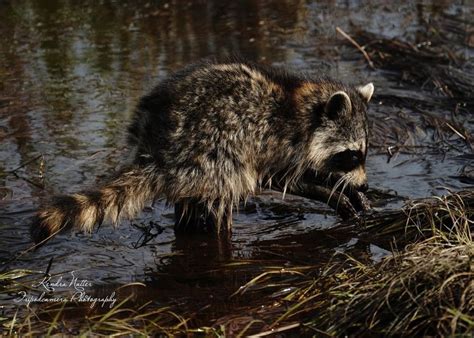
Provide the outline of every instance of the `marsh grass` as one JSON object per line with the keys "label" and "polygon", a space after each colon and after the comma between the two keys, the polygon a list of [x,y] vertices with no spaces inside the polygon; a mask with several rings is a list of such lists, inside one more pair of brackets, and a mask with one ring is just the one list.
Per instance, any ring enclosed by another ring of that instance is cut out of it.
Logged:
{"label": "marsh grass", "polygon": [[472,260],[474,249],[473,244],[449,242],[446,238],[437,236],[407,247],[405,251],[396,253],[375,266],[369,266],[355,262],[353,267],[344,269],[337,273],[339,279],[334,281],[334,285],[324,292],[325,301],[319,304],[326,310],[321,312],[312,320],[308,326],[321,329],[331,334],[358,334],[419,335],[443,335],[468,334],[474,329],[473,306],[474,287],[473,283]]}
{"label": "marsh grass", "polygon": [[[289,271],[270,271],[256,277],[240,289],[240,293],[261,289],[263,284],[271,285],[276,291],[271,296],[272,317],[260,316],[267,324],[267,329],[287,327],[294,331],[333,336],[348,335],[388,335],[392,336],[445,335],[470,335],[474,329],[474,244],[472,240],[474,201],[474,191],[465,191],[443,197],[411,201],[402,210],[372,215],[365,224],[364,232],[375,233],[374,238],[389,237],[396,242],[399,238],[405,245],[377,263],[363,262],[349,256],[337,259],[319,272]],[[290,291],[276,299],[275,294],[285,289]],[[300,324],[297,328],[291,326],[292,322]],[[280,278],[274,279],[279,274]]]}
{"label": "marsh grass", "polygon": [[[128,296],[120,297],[120,301],[110,309],[93,309],[76,301],[71,301],[60,303],[46,303],[16,306],[5,309],[0,317],[1,333],[8,336],[31,336],[59,334],[91,336],[100,335],[154,335],[158,334],[172,335],[178,332],[188,332],[187,320],[174,312],[172,308],[165,306],[161,307],[154,305],[152,301],[141,304],[134,301],[135,295],[130,291]],[[21,270],[14,270],[0,274],[0,293],[16,294],[22,291],[31,290],[31,285],[40,280],[44,275],[39,275],[37,271]],[[119,287],[116,291],[130,287],[138,283],[132,283]]]}
{"label": "marsh grass", "polygon": [[398,76],[400,80],[420,86],[424,89],[434,89],[447,98],[452,98],[471,105],[474,91],[471,83],[473,75],[473,69],[464,50],[453,50],[450,41],[455,34],[457,38],[466,39],[469,33],[467,29],[456,31],[449,35],[441,33],[442,29],[436,28],[436,22],[432,22],[432,29],[426,31],[418,37],[419,43],[412,43],[396,38],[391,39],[361,30],[357,35],[357,39],[369,56],[377,68],[389,70]]}
{"label": "marsh grass", "polygon": [[[423,24],[426,29],[421,30],[410,39],[392,38],[361,30],[353,36],[359,47],[371,61],[375,68],[383,70],[388,77],[404,84],[401,92],[393,88],[382,93],[376,93],[376,99],[387,108],[379,112],[378,118],[371,121],[371,137],[370,144],[372,148],[386,149],[390,156],[398,152],[424,154],[445,154],[454,150],[461,153],[472,152],[474,139],[469,118],[474,104],[474,88],[472,84],[474,77],[474,68],[466,44],[469,39],[469,24],[460,17],[457,25],[453,24],[455,17],[445,17],[444,20],[431,19]],[[453,48],[453,40],[460,43],[457,48]],[[408,91],[412,87],[414,95]]]}
{"label": "marsh grass", "polygon": [[444,238],[448,241],[452,240],[472,243],[472,229],[474,213],[474,191],[470,190],[466,190],[439,197],[434,197],[408,201],[402,209],[375,213],[364,218],[362,222],[362,227],[365,235],[371,238],[388,239],[395,241],[399,244],[406,244],[421,239],[425,239],[434,236],[440,236]]}
{"label": "marsh grass", "polygon": [[169,335],[188,331],[186,319],[177,314],[167,307],[153,307],[150,303],[137,307],[128,305],[129,298],[126,298],[107,312],[89,315],[83,312],[79,304],[70,303],[54,304],[49,304],[45,306],[24,308],[20,313],[19,309],[9,318],[2,318],[3,335],[33,336],[59,334],[93,336],[100,335],[154,335],[158,334]]}

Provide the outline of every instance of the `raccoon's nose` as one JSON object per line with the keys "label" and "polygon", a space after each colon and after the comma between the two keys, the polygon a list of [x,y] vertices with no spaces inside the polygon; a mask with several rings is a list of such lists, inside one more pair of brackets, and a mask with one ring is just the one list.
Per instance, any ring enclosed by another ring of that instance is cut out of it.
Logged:
{"label": "raccoon's nose", "polygon": [[367,191],[369,187],[368,183],[365,183],[361,185],[358,190],[362,192],[366,192]]}

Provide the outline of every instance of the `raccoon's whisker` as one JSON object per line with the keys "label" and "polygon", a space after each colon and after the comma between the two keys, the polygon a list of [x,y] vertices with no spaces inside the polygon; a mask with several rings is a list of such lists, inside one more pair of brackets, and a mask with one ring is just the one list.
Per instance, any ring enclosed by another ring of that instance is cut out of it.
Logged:
{"label": "raccoon's whisker", "polygon": [[349,183],[349,174],[345,174],[347,175],[344,175],[345,179],[345,182],[341,190],[341,194],[343,194],[345,189],[348,187]]}
{"label": "raccoon's whisker", "polygon": [[340,178],[338,180],[332,189],[330,195],[328,199],[328,204],[331,199],[333,194],[334,194],[341,184],[343,184],[347,177],[347,173],[346,175],[344,175]]}
{"label": "raccoon's whisker", "polygon": [[332,173],[329,173],[327,177],[324,182],[325,182],[327,188],[329,186],[331,178],[332,178]]}
{"label": "raccoon's whisker", "polygon": [[331,191],[330,195],[328,199],[328,204],[330,200],[331,200],[332,196],[337,189],[340,184],[342,181],[342,177],[341,177],[332,188]]}
{"label": "raccoon's whisker", "polygon": [[297,163],[294,163],[287,169],[283,176],[285,180],[285,186],[291,185],[294,183],[293,182],[297,181],[302,174],[306,168]]}
{"label": "raccoon's whisker", "polygon": [[348,185],[349,183],[349,179],[348,181],[346,177],[344,184],[342,188],[337,202],[336,207],[337,208],[339,204],[341,198],[344,193],[344,191]]}

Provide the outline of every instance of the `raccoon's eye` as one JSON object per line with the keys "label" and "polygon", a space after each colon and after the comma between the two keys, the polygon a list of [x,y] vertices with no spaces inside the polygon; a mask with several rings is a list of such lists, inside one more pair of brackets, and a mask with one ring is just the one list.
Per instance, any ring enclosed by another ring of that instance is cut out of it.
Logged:
{"label": "raccoon's eye", "polygon": [[361,151],[347,150],[336,154],[331,158],[331,166],[343,171],[347,172],[353,170],[363,162],[363,155]]}

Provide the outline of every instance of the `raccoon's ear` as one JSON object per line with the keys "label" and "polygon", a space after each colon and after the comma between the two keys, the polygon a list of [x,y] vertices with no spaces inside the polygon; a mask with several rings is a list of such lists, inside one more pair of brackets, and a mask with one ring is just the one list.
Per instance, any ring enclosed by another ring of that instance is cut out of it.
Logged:
{"label": "raccoon's ear", "polygon": [[367,85],[361,86],[356,87],[357,91],[365,98],[366,102],[369,102],[374,92],[374,87],[373,83],[368,83]]}
{"label": "raccoon's ear", "polygon": [[351,113],[352,107],[351,101],[347,93],[343,91],[338,91],[331,95],[325,106],[325,111],[329,119],[333,120],[343,115]]}

